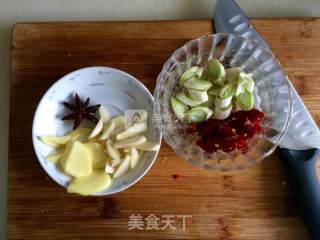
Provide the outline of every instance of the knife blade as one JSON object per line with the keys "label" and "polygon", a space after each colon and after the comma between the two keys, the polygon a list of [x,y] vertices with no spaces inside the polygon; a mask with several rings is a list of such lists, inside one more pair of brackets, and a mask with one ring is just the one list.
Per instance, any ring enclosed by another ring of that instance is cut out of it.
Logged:
{"label": "knife blade", "polygon": [[[289,82],[292,99],[293,109],[291,121],[287,132],[280,143],[280,147],[298,150],[303,150],[313,148],[320,148],[320,132],[318,127],[290,81]],[[217,2],[214,15],[214,21],[216,32],[221,32],[233,34],[238,34],[245,38],[250,38],[255,41],[260,45],[271,50],[263,39],[250,22],[239,6],[232,0],[220,1]]]}
{"label": "knife blade", "polygon": [[248,19],[239,6],[233,1],[227,1],[218,1],[215,7],[214,20],[215,28],[216,32],[221,32],[233,34],[238,34],[246,38],[250,37],[264,47],[269,48],[265,41],[263,39],[257,32],[253,26],[250,23]]}
{"label": "knife blade", "polygon": [[[316,170],[316,166],[319,154],[320,138],[320,133],[318,127],[290,81],[288,79],[290,87],[293,105],[293,110],[291,120],[288,131],[285,135],[280,144],[280,153],[288,169],[290,179],[292,183],[293,193],[299,209],[306,226],[309,230],[312,239],[320,239],[320,186]],[[267,44],[260,35],[250,23],[248,19],[244,13],[234,0],[218,0],[215,7],[214,18],[214,23],[216,32],[234,34],[238,34],[245,38],[250,38],[271,51]]]}

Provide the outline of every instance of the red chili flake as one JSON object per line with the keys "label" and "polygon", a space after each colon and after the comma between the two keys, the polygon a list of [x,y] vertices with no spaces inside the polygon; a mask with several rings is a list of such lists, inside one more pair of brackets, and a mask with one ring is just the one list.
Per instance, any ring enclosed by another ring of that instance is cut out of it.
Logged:
{"label": "red chili flake", "polygon": [[253,137],[256,134],[262,130],[260,124],[264,117],[264,113],[256,109],[253,109],[249,111],[244,111],[242,110],[231,114],[227,119],[223,120],[218,120],[212,118],[204,122],[198,124],[194,124],[190,125],[191,133],[197,133],[200,135],[200,139],[197,141],[197,145],[206,151],[211,153],[219,150],[220,149],[225,152],[229,152],[238,149],[244,152],[247,151],[248,147],[247,144],[249,139]]}
{"label": "red chili flake", "polygon": [[260,123],[261,121],[264,117],[264,113],[256,109],[253,109],[247,112],[248,115],[247,116],[251,123]]}
{"label": "red chili flake", "polygon": [[177,174],[172,174],[172,178],[175,180],[177,180],[180,176]]}
{"label": "red chili flake", "polygon": [[190,123],[187,127],[187,131],[190,133],[197,133],[198,130],[197,125],[198,124],[193,123],[191,125]]}

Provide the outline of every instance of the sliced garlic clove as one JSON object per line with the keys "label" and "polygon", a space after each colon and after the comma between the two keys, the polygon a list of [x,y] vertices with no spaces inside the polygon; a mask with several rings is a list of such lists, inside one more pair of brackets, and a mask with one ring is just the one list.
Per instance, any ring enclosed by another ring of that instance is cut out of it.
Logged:
{"label": "sliced garlic clove", "polygon": [[99,113],[100,117],[103,121],[104,123],[108,123],[110,121],[111,117],[111,116],[108,110],[102,105],[99,108]]}
{"label": "sliced garlic clove", "polygon": [[115,125],[114,130],[111,132],[110,137],[115,136],[119,133],[124,131],[125,129],[125,117],[123,115],[119,115],[121,116],[118,116],[112,119],[111,121],[113,121]]}
{"label": "sliced garlic clove", "polygon": [[115,128],[115,123],[114,121],[110,121],[107,125],[102,132],[100,139],[103,140],[105,140],[110,137],[110,135]]}
{"label": "sliced garlic clove", "polygon": [[127,138],[135,136],[141,133],[146,131],[147,129],[147,124],[143,123],[136,123],[138,124],[133,124],[132,126],[128,128],[124,131],[120,133],[117,134],[116,137],[117,140],[121,140]]}
{"label": "sliced garlic clove", "polygon": [[134,169],[138,163],[139,157],[139,153],[136,148],[132,147],[130,150],[131,165],[131,169]]}
{"label": "sliced garlic clove", "polygon": [[105,172],[109,174],[111,174],[115,171],[114,167],[107,162],[105,168]]}
{"label": "sliced garlic clove", "polygon": [[96,137],[98,135],[99,135],[103,128],[103,121],[104,120],[100,119],[93,131],[92,130],[90,137],[89,135],[89,139]]}
{"label": "sliced garlic clove", "polygon": [[118,134],[124,131],[126,129],[123,127],[119,127],[115,129],[111,132],[110,137],[114,137]]}
{"label": "sliced garlic clove", "polygon": [[121,162],[121,159],[119,158],[117,159],[112,159],[111,162],[111,166],[114,167],[118,166]]}
{"label": "sliced garlic clove", "polygon": [[130,169],[130,157],[127,153],[119,166],[116,170],[114,174],[113,175],[114,178],[120,177],[121,176],[125,173]]}
{"label": "sliced garlic clove", "polygon": [[106,148],[109,155],[112,159],[120,159],[121,157],[120,151],[116,148],[113,145],[113,143],[111,139],[108,139],[106,142]]}
{"label": "sliced garlic clove", "polygon": [[136,136],[124,139],[123,140],[119,140],[114,143],[114,147],[117,148],[123,148],[134,147],[147,141],[147,140],[144,136],[140,135]]}
{"label": "sliced garlic clove", "polygon": [[112,119],[111,122],[112,120],[115,124],[116,129],[117,128],[121,126],[124,126],[125,122],[125,117],[123,115],[119,115],[121,116],[118,116]]}
{"label": "sliced garlic clove", "polygon": [[139,145],[135,146],[136,149],[146,151],[158,151],[160,149],[160,145],[158,144],[157,144],[150,142],[145,142]]}

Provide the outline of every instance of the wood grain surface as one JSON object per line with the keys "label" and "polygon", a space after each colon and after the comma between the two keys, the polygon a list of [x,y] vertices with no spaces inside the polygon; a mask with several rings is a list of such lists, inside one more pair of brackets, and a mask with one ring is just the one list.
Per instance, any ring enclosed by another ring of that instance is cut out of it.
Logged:
{"label": "wood grain surface", "polygon": [[[245,240],[273,239],[302,240],[309,239],[308,234],[297,213],[284,167],[276,154],[264,160],[262,164],[240,172],[232,173],[223,173],[211,172],[193,167],[175,155],[174,151],[164,143],[156,162],[148,174],[134,186],[124,192],[108,197],[82,197],[68,194],[48,177],[39,164],[33,150],[31,138],[32,119],[38,102],[49,86],[62,76],[76,69],[88,66],[109,66],[129,72],[145,84],[150,91],[154,89],[157,76],[166,60],[176,48],[193,38],[214,32],[212,24],[209,20],[190,21],[58,23],[21,23],[14,26],[12,34],[12,57],[9,164],[8,183],[8,215],[7,238],[13,240],[92,239],[196,239]],[[261,19],[252,21],[279,59],[318,124],[320,123],[320,19],[279,19],[265,20]],[[131,214],[140,214],[145,218],[152,214],[160,218],[167,214],[175,215],[176,230],[168,228],[161,230],[128,230],[128,221]],[[178,215],[192,215],[192,219],[187,221],[184,231]]]}

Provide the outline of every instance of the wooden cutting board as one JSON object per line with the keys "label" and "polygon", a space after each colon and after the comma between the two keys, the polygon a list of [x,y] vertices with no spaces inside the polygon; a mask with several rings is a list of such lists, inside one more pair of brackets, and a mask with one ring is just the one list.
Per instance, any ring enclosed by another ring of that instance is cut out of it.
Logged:
{"label": "wooden cutting board", "polygon": [[[154,88],[157,76],[166,60],[175,49],[189,40],[204,34],[211,34],[213,30],[212,23],[208,20],[187,21],[50,23],[21,23],[14,26],[12,34],[12,57],[9,166],[8,193],[8,222],[7,231],[8,239],[40,240],[59,239],[219,239],[255,240],[260,239],[277,239],[300,240],[309,239],[308,234],[299,217],[291,194],[284,167],[276,153],[264,160],[262,164],[240,172],[232,173],[209,172],[192,166],[175,155],[174,151],[164,143],[156,162],[148,174],[137,184],[124,192],[107,197],[82,197],[68,194],[48,177],[39,164],[33,150],[31,138],[31,126],[34,112],[41,97],[52,83],[64,75],[76,69],[88,66],[107,66],[121,69],[133,75],[146,85],[151,92]],[[262,19],[252,21],[281,62],[317,123],[320,124],[320,19],[278,19],[266,20]],[[135,229],[129,230],[128,220],[140,214],[143,220],[134,223],[144,224],[143,230]],[[160,230],[146,230],[155,214]],[[168,217],[176,229],[165,227],[166,215],[174,215]],[[184,231],[181,215],[187,218]]]}

